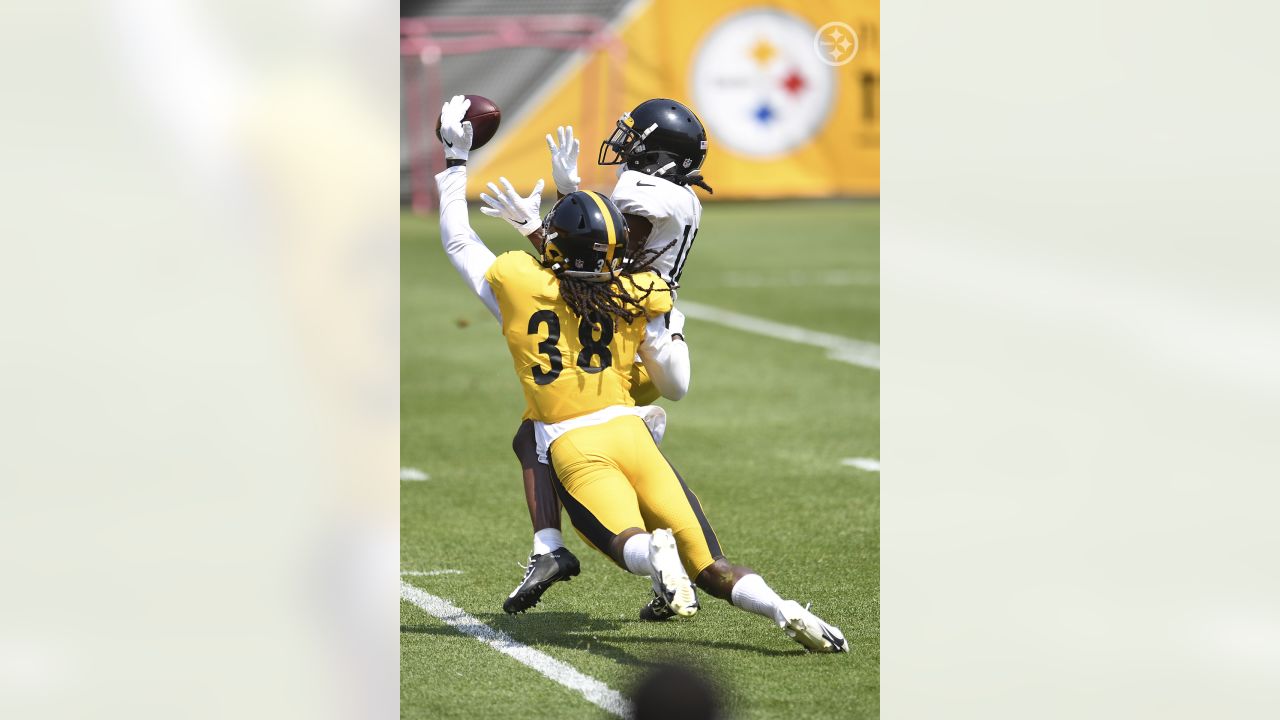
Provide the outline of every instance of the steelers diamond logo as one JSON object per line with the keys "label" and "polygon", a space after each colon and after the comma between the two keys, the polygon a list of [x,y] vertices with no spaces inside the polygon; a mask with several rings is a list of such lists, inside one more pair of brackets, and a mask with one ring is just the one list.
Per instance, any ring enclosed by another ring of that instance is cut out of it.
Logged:
{"label": "steelers diamond logo", "polygon": [[835,21],[824,24],[813,37],[814,51],[823,62],[831,66],[842,66],[853,60],[857,53],[859,47],[857,35],[850,26],[842,22]]}
{"label": "steelers diamond logo", "polygon": [[695,56],[690,78],[696,109],[707,125],[713,153],[716,143],[738,153],[761,159],[782,156],[811,141],[825,124],[832,108],[835,89],[835,70],[812,50],[815,26],[790,13],[772,9],[746,11],[730,16],[707,33]]}

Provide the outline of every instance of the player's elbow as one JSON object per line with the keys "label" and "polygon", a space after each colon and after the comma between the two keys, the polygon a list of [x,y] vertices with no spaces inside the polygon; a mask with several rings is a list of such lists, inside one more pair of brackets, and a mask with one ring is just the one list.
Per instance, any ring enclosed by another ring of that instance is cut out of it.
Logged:
{"label": "player's elbow", "polygon": [[686,378],[685,382],[674,384],[667,393],[663,393],[664,397],[673,401],[679,401],[687,394],[689,387],[688,382]]}
{"label": "player's elbow", "polygon": [[688,349],[682,340],[659,343],[656,349],[650,345],[642,345],[639,351],[641,359],[649,369],[651,381],[661,396],[669,400],[678,401],[686,395],[689,389],[691,373]]}
{"label": "player's elbow", "polygon": [[448,255],[453,255],[461,251],[465,244],[467,237],[464,233],[452,233],[442,222],[441,229],[441,243],[444,250]]}
{"label": "player's elbow", "polygon": [[682,363],[673,363],[674,367],[667,368],[667,372],[663,374],[661,383],[655,378],[655,384],[663,397],[673,401],[680,401],[688,392],[691,380],[687,359]]}
{"label": "player's elbow", "polygon": [[441,244],[446,253],[451,254],[456,249],[457,241],[451,226],[442,213],[439,224]]}
{"label": "player's elbow", "polygon": [[688,373],[681,373],[679,368],[674,368],[649,361],[650,377],[654,388],[662,398],[675,401],[681,400],[687,393],[689,388]]}

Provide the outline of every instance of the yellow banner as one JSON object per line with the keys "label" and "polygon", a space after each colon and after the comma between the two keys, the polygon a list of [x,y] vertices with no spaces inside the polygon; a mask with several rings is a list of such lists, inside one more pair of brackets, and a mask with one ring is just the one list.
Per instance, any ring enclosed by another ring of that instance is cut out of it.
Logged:
{"label": "yellow banner", "polygon": [[468,191],[478,195],[486,181],[504,175],[525,190],[540,178],[551,179],[545,135],[560,125],[572,124],[583,145],[579,163],[584,188],[609,192],[617,168],[595,165],[599,144],[611,133],[619,114],[652,97],[671,97],[693,108],[708,130],[708,155],[702,174],[715,190],[714,199],[850,196],[874,196],[879,194],[879,6],[877,0],[813,1],[785,0],[763,3],[732,1],[651,0],[620,20],[617,32],[624,47],[587,54],[572,65],[518,116],[509,119],[495,141],[476,153]]}

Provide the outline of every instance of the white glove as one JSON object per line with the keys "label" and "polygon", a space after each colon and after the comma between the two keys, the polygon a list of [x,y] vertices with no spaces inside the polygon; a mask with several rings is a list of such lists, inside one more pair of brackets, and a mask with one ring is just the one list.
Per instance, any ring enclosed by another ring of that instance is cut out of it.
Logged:
{"label": "white glove", "polygon": [[480,198],[487,206],[480,209],[483,214],[492,217],[499,217],[506,221],[526,237],[541,227],[540,207],[544,185],[544,181],[540,178],[529,197],[521,197],[505,177],[500,177],[503,189],[499,189],[493,182],[486,183],[494,197],[481,192]]}
{"label": "white glove", "polygon": [[683,313],[673,306],[667,317],[667,326],[669,333],[673,335],[678,334],[684,336],[685,317]]}
{"label": "white glove", "polygon": [[463,121],[466,111],[470,108],[471,101],[462,95],[456,95],[443,105],[440,117],[441,128],[440,133],[446,159],[451,160],[467,160],[473,140],[473,127],[470,121]]}
{"label": "white glove", "polygon": [[578,190],[581,181],[577,168],[577,163],[580,147],[580,142],[574,138],[572,126],[562,126],[557,128],[558,144],[549,133],[545,136],[552,156],[552,168],[553,180],[560,194],[567,195]]}

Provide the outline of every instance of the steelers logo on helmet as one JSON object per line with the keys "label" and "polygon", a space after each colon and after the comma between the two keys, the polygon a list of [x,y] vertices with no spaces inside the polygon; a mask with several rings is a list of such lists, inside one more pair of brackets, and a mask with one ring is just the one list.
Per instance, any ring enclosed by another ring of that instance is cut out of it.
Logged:
{"label": "steelers logo on helmet", "polygon": [[560,199],[546,216],[543,225],[545,240],[542,253],[542,263],[559,276],[601,282],[611,280],[622,267],[629,230],[622,214],[609,198],[593,191],[576,191]]}

